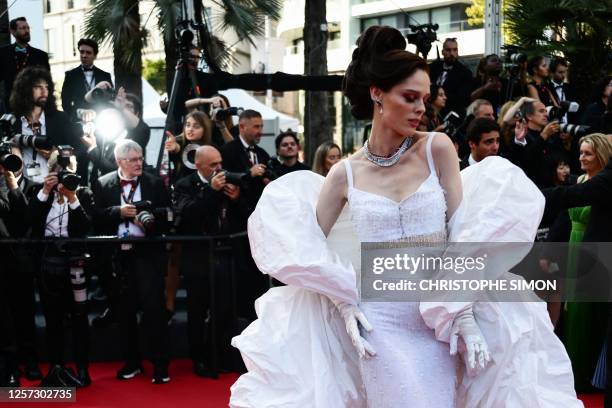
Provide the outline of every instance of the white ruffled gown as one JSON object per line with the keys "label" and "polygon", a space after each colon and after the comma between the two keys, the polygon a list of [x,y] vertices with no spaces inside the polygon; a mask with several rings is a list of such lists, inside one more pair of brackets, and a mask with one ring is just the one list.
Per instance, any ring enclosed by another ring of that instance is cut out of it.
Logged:
{"label": "white ruffled gown", "polygon": [[[356,304],[359,300],[357,284],[360,267],[360,240],[352,226],[375,218],[396,210],[396,219],[418,209],[416,196],[439,195],[435,173],[410,197],[397,204],[351,188],[349,202],[326,239],[318,224],[315,209],[324,178],[311,172],[301,171],[283,176],[267,186],[249,222],[249,234],[253,256],[260,270],[284,282],[288,286],[273,288],[256,301],[257,320],[231,341],[239,349],[248,370],[231,388],[230,407],[289,408],[367,407],[376,408],[387,401],[398,407],[424,406],[418,399],[413,406],[398,402],[415,398],[413,389],[393,388],[391,384],[418,382],[418,392],[428,398],[441,398],[430,403],[430,407],[485,408],[578,408],[584,405],[576,398],[570,361],[563,346],[554,333],[544,303],[507,303],[475,302],[472,309],[490,349],[492,361],[480,375],[473,378],[460,373],[454,378],[453,360],[448,356],[449,333],[455,314],[466,306],[465,302],[420,302],[420,313],[425,324],[432,329],[439,344],[435,345],[432,332],[424,328],[413,304],[362,304],[374,328],[369,338],[376,348],[379,359],[361,363],[346,332],[344,321],[328,297]],[[490,157],[462,171],[464,199],[449,224],[449,240],[457,242],[533,242],[544,207],[544,197],[519,168],[499,157]],[[444,218],[428,216],[430,224],[414,220],[391,221],[389,231],[356,231],[369,239],[399,239],[444,231]],[[420,351],[440,356],[438,363],[424,362]],[[442,375],[429,381],[432,372],[422,372],[444,367]],[[388,368],[381,362],[402,355],[399,363],[391,362]],[[385,208],[380,214],[361,207]],[[405,372],[396,371],[414,357]],[[442,215],[441,207],[432,207],[437,214]],[[398,345],[395,336],[407,343]],[[413,225],[422,226],[414,234]],[[446,403],[454,396],[454,406]],[[387,369],[395,370],[392,379]]]}
{"label": "white ruffled gown", "polygon": [[[449,345],[437,340],[432,329],[427,326],[421,316],[418,302],[364,302],[360,307],[374,328],[372,332],[363,334],[377,352],[377,356],[362,361],[361,368],[369,407],[454,408],[456,371],[456,358],[449,355]],[[435,134],[429,134],[426,143],[426,153],[430,174],[417,190],[398,202],[385,197],[355,188],[351,166],[348,160],[344,161],[348,183],[348,203],[352,224],[360,242],[374,242],[407,241],[417,244],[446,242],[446,201],[437,176],[431,153],[431,143]]]}

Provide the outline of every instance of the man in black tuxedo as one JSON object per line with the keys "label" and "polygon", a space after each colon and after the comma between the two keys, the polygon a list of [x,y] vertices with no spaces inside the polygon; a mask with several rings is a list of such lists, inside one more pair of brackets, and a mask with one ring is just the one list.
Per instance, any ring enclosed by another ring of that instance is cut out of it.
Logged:
{"label": "man in black tuxedo", "polygon": [[443,56],[443,60],[436,60],[429,65],[431,83],[443,87],[445,91],[447,98],[446,106],[442,112],[443,117],[451,110],[457,113],[462,117],[465,117],[465,108],[469,102],[472,83],[472,74],[470,70],[458,60],[458,41],[454,38],[448,38],[444,41],[442,52]]}
{"label": "man in black tuxedo", "polygon": [[[253,110],[245,110],[239,117],[239,138],[222,146],[221,151],[224,167],[227,171],[244,173],[239,201],[242,212],[230,212],[230,218],[234,220],[233,224],[236,232],[246,231],[248,218],[254,210],[266,184],[270,181],[266,176],[266,165],[270,158],[267,152],[258,146],[263,130],[263,121],[260,113]],[[255,318],[254,301],[266,291],[269,286],[269,281],[257,268],[252,257],[247,239],[240,239],[235,241],[236,262],[237,272],[238,311],[240,315],[249,318]]]}
{"label": "man in black tuxedo", "polygon": [[[39,49],[29,46],[30,38],[30,27],[25,17],[19,17],[10,21],[9,25],[11,34],[16,40],[15,44],[8,45],[0,48],[0,81],[4,81],[4,101],[9,109],[9,99],[14,81],[18,73],[26,67],[33,66],[40,66],[50,71],[49,59],[47,53]],[[10,109],[15,109],[11,105]]]}
{"label": "man in black tuxedo", "polygon": [[[50,366],[47,374],[41,382],[41,386],[56,387],[86,387],[92,382],[88,372],[89,354],[89,333],[85,245],[66,242],[64,246],[52,241],[40,253],[41,265],[39,278],[41,300],[45,317],[47,348]],[[93,194],[89,188],[78,186],[78,179],[71,180],[65,175],[60,177],[58,172],[65,170],[70,173],[75,173],[77,168],[76,158],[71,148],[63,146],[61,150],[54,150],[49,159],[50,172],[45,178],[45,182],[30,201],[29,210],[32,227],[32,237],[40,239],[45,238],[52,240],[60,237],[83,238],[90,232],[92,224],[93,209]],[[69,316],[73,336],[72,347],[77,373],[66,366],[64,336],[64,320]]]}
{"label": "man in black tuxedo", "polygon": [[[565,81],[567,77],[568,69],[568,61],[561,57],[554,57],[549,64],[549,71],[551,75],[551,79],[547,84],[552,94],[557,97],[558,102],[568,101],[575,102],[579,102],[576,90],[571,84]],[[564,118],[563,122],[573,124],[577,124],[583,110],[579,110],[578,112],[568,113]]]}
{"label": "man in black tuxedo", "polygon": [[[208,245],[196,242],[182,243],[181,269],[187,294],[188,328],[188,338],[194,373],[199,376],[216,378],[216,374],[205,363],[210,363],[213,353],[221,357],[229,358],[232,325],[231,306],[231,262],[226,255],[214,253],[214,271],[209,269]],[[241,187],[228,183],[222,168],[222,158],[217,149],[211,146],[202,146],[197,149],[195,157],[196,172],[179,180],[174,189],[177,211],[180,216],[178,230],[180,235],[217,235],[227,233],[231,230],[228,217],[228,208],[237,206]],[[211,307],[210,290],[210,275],[214,272],[215,302],[210,315],[216,326],[216,348],[213,348],[210,324],[205,325],[207,311]],[[223,243],[215,241],[214,246]]]}
{"label": "man in black tuxedo", "polygon": [[498,154],[500,143],[500,128],[495,120],[484,117],[473,119],[468,127],[467,132],[467,138],[470,150],[470,154],[460,161],[460,168],[461,170],[480,161],[489,156],[494,156]]}
{"label": "man in black tuxedo", "polygon": [[90,91],[99,83],[105,81],[112,85],[111,75],[95,66],[94,63],[98,53],[98,45],[94,40],[88,39],[80,39],[78,43],[81,65],[73,69],[66,72],[61,94],[63,111],[68,114],[73,121],[79,121],[80,119],[77,114],[77,109],[93,109],[92,105],[85,100],[84,96]]}
{"label": "man in black tuxedo", "polygon": [[[153,383],[162,384],[171,381],[168,374],[169,356],[168,328],[165,317],[164,282],[167,260],[164,243],[127,243],[123,242],[114,258],[115,272],[118,295],[110,294],[108,296],[118,296],[118,309],[121,340],[125,360],[125,364],[117,373],[117,378],[123,380],[130,379],[143,372],[141,358],[137,312],[143,310],[142,324],[145,337],[152,354],[150,357],[154,366]],[[120,238],[149,237],[160,236],[168,231],[168,219],[166,211],[171,205],[169,196],[161,178],[143,172],[143,150],[137,143],[131,140],[122,140],[115,147],[114,152],[118,169],[98,179],[94,186],[96,217],[99,233],[106,235],[115,235]],[[143,210],[135,204],[146,200],[150,202],[150,208]],[[148,221],[143,217],[147,212],[155,218]]]}
{"label": "man in black tuxedo", "polygon": [[[610,204],[612,200],[612,161],[610,161],[604,169],[591,179],[583,183],[579,183],[572,186],[566,186],[544,189],[543,192],[546,199],[545,217],[547,212],[557,212],[561,208],[567,208],[591,206],[590,217],[584,235],[583,242],[612,242],[612,208]],[[607,378],[605,391],[604,408],[612,408],[612,353],[608,353],[606,362]],[[608,350],[612,350],[612,304],[609,304],[609,310],[606,339]]]}
{"label": "man in black tuxedo", "polygon": [[13,130],[15,134],[23,135],[17,141],[22,147],[24,170],[24,175],[34,182],[41,183],[48,172],[48,166],[47,161],[53,147],[61,145],[69,145],[75,148],[75,152],[78,157],[84,153],[84,146],[80,140],[82,130],[79,125],[71,123],[67,115],[63,112],[57,110],[54,95],[54,85],[49,71],[40,67],[27,67],[18,74],[13,85],[10,101],[13,115],[16,119]]}

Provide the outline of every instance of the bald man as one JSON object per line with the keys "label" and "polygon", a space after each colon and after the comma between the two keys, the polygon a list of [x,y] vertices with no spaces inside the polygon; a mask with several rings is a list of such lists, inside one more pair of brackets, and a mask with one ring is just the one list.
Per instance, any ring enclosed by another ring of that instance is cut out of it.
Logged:
{"label": "bald man", "polygon": [[[202,377],[216,378],[217,373],[211,366],[212,355],[229,358],[231,333],[231,312],[230,261],[221,254],[215,254],[215,292],[216,296],[215,311],[211,316],[216,321],[216,350],[212,347],[210,328],[205,322],[210,303],[209,295],[210,289],[209,281],[210,277],[208,250],[205,242],[184,242],[180,269],[184,277],[183,281],[187,292],[188,336],[191,357],[195,374]],[[175,187],[175,199],[180,218],[178,229],[180,235],[202,236],[223,234],[230,231],[228,214],[238,210],[240,190],[239,186],[227,183],[222,167],[222,158],[218,150],[211,146],[202,146],[197,149],[195,157],[196,172],[179,180]]]}

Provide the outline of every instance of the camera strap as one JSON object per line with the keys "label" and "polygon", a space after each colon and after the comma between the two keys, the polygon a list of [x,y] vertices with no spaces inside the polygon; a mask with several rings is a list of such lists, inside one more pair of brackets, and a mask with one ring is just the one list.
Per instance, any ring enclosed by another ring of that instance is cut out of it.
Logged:
{"label": "camera strap", "polygon": [[[137,178],[135,183],[132,184],[130,191],[127,197],[126,199],[126,197],[123,189],[121,186],[121,197],[124,203],[127,204],[132,204],[135,193],[139,185],[140,179],[141,178]],[[129,226],[129,220],[125,219],[125,227],[128,228]]]}

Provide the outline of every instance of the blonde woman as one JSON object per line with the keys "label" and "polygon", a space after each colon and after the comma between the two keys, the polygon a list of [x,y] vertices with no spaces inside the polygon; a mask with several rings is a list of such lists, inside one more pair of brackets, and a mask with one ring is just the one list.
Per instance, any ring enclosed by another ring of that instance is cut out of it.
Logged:
{"label": "blonde woman", "polygon": [[325,177],[333,165],[340,161],[342,154],[341,148],[337,144],[330,142],[323,142],[317,149],[314,156],[313,165],[313,171]]}

